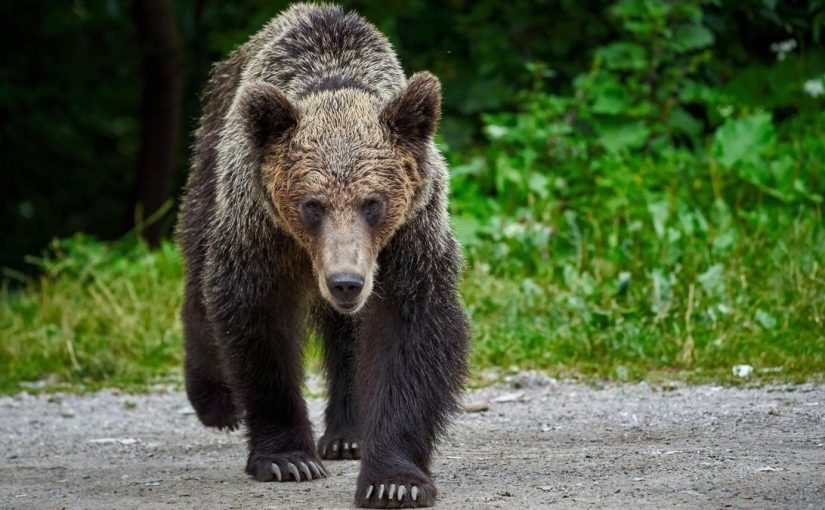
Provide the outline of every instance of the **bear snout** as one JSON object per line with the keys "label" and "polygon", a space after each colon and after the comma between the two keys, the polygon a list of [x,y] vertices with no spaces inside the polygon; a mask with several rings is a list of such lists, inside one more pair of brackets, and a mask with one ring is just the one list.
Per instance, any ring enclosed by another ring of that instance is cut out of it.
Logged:
{"label": "bear snout", "polygon": [[338,302],[339,306],[345,309],[354,308],[356,304],[356,300],[361,293],[364,286],[364,278],[358,274],[352,273],[337,273],[327,277],[326,282],[328,288],[331,294]]}

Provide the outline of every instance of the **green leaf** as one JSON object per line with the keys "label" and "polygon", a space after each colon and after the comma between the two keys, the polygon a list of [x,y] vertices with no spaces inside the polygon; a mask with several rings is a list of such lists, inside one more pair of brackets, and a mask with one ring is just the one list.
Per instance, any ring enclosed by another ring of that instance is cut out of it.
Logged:
{"label": "green leaf", "polygon": [[497,140],[505,138],[509,132],[509,128],[506,126],[494,124],[489,124],[484,127],[484,130],[490,139]]}
{"label": "green leaf", "polygon": [[654,228],[658,238],[663,238],[666,231],[666,224],[669,217],[669,202],[665,200],[654,202],[650,202],[648,205],[648,209],[650,213]]}
{"label": "green leaf", "polygon": [[735,244],[738,238],[737,231],[733,229],[729,229],[722,232],[713,239],[713,246],[714,250],[719,253],[725,253]]}
{"label": "green leaf", "polygon": [[633,149],[641,147],[647,140],[650,132],[644,121],[628,122],[616,122],[602,121],[598,125],[599,141],[604,148],[609,152],[616,153],[626,149]]}
{"label": "green leaf", "polygon": [[629,42],[617,42],[598,48],[595,55],[604,62],[604,66],[609,69],[620,70],[641,70],[645,68],[647,64],[647,52],[645,48],[637,44]]}
{"label": "green leaf", "polygon": [[768,113],[763,112],[743,118],[727,120],[716,132],[713,137],[713,154],[723,166],[731,167],[741,161],[758,162],[762,151],[773,143],[775,135],[771,117]]}
{"label": "green leaf", "polygon": [[683,80],[679,93],[679,97],[683,103],[691,103],[714,104],[720,100],[720,96],[719,92],[709,85],[691,79]]}
{"label": "green leaf", "polygon": [[630,105],[625,88],[617,83],[606,87],[599,92],[592,106],[591,110],[595,113],[599,114],[614,115],[622,113],[628,110]]}
{"label": "green leaf", "polygon": [[696,278],[697,280],[708,295],[720,296],[725,293],[724,270],[724,266],[721,264],[714,264]]}
{"label": "green leaf", "polygon": [[453,230],[460,243],[465,246],[469,246],[477,242],[478,236],[482,229],[482,225],[480,221],[474,217],[453,215],[451,219]]}
{"label": "green leaf", "polygon": [[651,297],[651,310],[658,318],[662,318],[667,315],[672,305],[673,299],[673,286],[675,282],[675,277],[671,274],[665,274],[661,269],[654,269],[651,275],[653,289]]}
{"label": "green leaf", "polygon": [[683,133],[690,136],[698,136],[701,134],[704,127],[703,123],[690,114],[683,108],[676,106],[671,112],[668,121],[669,126],[673,131]]}
{"label": "green leaf", "polygon": [[530,191],[542,198],[546,198],[549,194],[549,178],[541,173],[533,172],[528,179],[528,187]]}
{"label": "green leaf", "polygon": [[690,23],[681,25],[675,29],[673,37],[670,42],[670,45],[673,50],[680,53],[692,51],[707,47],[712,45],[714,41],[714,34],[701,24],[695,23]]}
{"label": "green leaf", "polygon": [[755,318],[758,323],[765,329],[772,329],[777,325],[777,320],[769,313],[759,308],[755,313]]}

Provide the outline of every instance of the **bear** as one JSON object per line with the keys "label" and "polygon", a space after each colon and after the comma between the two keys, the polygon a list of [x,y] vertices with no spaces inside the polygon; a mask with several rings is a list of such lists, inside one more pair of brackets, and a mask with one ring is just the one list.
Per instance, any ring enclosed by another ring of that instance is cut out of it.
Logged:
{"label": "bear", "polygon": [[[311,481],[328,476],[323,460],[361,459],[354,504],[373,508],[433,506],[437,494],[429,471],[434,447],[457,411],[466,373],[471,328],[458,294],[463,256],[448,219],[448,166],[433,140],[441,116],[441,84],[430,72],[419,72],[407,79],[388,39],[362,17],[333,5],[294,4],[213,68],[203,96],[203,111],[194,135],[191,167],[181,204],[176,236],[184,260],[185,286],[181,316],[184,335],[186,393],[199,419],[205,426],[231,430],[244,426],[248,449],[245,472],[258,481]],[[312,330],[322,343],[328,395],[322,436],[316,444],[302,391],[302,346]]]}

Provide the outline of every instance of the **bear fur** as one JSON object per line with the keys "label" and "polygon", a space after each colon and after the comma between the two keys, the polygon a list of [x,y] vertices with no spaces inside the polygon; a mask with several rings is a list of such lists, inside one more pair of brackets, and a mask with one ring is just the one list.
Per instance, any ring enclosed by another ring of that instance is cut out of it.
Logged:
{"label": "bear fur", "polygon": [[[248,440],[247,473],[259,481],[314,480],[328,475],[320,459],[361,458],[355,496],[356,505],[367,507],[431,507],[436,495],[429,471],[433,448],[458,406],[469,344],[469,325],[457,294],[462,255],[451,230],[447,210],[448,170],[432,139],[440,116],[441,85],[429,72],[406,79],[389,41],[361,17],[329,5],[298,4],[281,14],[214,68],[204,95],[204,109],[195,137],[192,166],[182,204],[177,236],[185,260],[186,276],[182,320],[184,328],[186,392],[199,418],[207,426],[230,430],[244,424]],[[303,378],[301,351],[308,328],[315,328],[323,342],[328,391],[324,433],[316,446],[301,389]]]}

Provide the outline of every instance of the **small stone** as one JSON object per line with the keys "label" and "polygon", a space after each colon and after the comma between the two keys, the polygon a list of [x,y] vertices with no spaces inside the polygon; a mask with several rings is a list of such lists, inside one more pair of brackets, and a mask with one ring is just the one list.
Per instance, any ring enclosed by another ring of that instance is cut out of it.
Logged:
{"label": "small stone", "polygon": [[524,392],[515,392],[502,395],[491,400],[492,403],[522,402],[529,400],[526,396]]}
{"label": "small stone", "polygon": [[473,413],[482,412],[486,411],[490,409],[490,403],[486,400],[482,401],[465,403],[462,410],[466,413]]}
{"label": "small stone", "polygon": [[752,374],[754,369],[751,365],[744,364],[740,364],[732,367],[732,372],[735,377],[743,378],[748,377]]}

